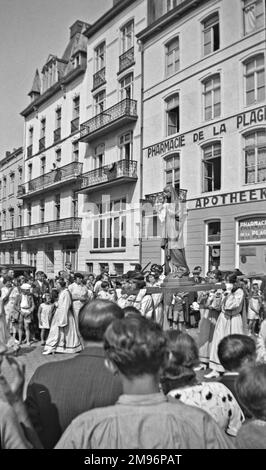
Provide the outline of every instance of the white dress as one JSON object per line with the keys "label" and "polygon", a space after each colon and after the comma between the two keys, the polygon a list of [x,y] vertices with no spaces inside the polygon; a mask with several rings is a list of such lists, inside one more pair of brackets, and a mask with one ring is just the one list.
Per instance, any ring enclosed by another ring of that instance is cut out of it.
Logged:
{"label": "white dress", "polygon": [[210,368],[218,372],[224,372],[224,368],[222,366],[219,361],[218,354],[218,346],[220,341],[226,336],[233,334],[244,334],[243,322],[241,314],[242,312],[244,301],[244,293],[242,289],[238,288],[235,292],[228,294],[223,301],[222,310],[218,318],[214,332],[213,337],[210,353],[210,359],[209,364]]}
{"label": "white dress", "polygon": [[74,353],[79,352],[83,349],[79,338],[78,331],[72,308],[72,303],[70,294],[68,290],[65,289],[59,293],[58,304],[54,315],[52,321],[49,335],[46,341],[46,345],[43,351],[49,350],[60,353]]}

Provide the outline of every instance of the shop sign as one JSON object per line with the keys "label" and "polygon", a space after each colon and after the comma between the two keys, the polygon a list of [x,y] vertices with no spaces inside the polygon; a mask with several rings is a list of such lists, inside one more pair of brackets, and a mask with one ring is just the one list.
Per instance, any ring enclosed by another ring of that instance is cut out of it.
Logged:
{"label": "shop sign", "polygon": [[239,241],[246,240],[266,240],[266,217],[264,218],[254,218],[246,219],[242,221],[239,222]]}
{"label": "shop sign", "polygon": [[205,208],[217,206],[237,204],[246,202],[250,202],[266,200],[266,188],[260,188],[262,189],[257,189],[241,191],[229,193],[225,193],[213,196],[206,196],[195,200],[195,205],[191,209]]}
{"label": "shop sign", "polygon": [[213,125],[209,125],[191,132],[184,133],[147,147],[147,158],[166,154],[172,152],[190,144],[202,144],[207,139],[221,136],[228,132],[228,126],[231,132],[248,126],[260,124],[266,122],[266,106],[263,106],[254,110],[244,112],[237,115],[232,118],[230,118],[226,121],[221,121]]}
{"label": "shop sign", "polygon": [[15,232],[13,231],[5,231],[2,235],[2,240],[10,239],[14,239],[15,237]]}

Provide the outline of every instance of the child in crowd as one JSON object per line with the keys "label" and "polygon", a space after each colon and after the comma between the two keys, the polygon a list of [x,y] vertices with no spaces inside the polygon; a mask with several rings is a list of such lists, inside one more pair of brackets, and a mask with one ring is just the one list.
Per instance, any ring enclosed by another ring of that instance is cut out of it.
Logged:
{"label": "child in crowd", "polygon": [[183,296],[186,294],[182,293],[178,293],[173,295],[172,305],[169,311],[168,315],[169,315],[168,319],[170,328],[180,330],[181,332],[185,330],[184,325],[184,301]]}
{"label": "child in crowd", "polygon": [[55,305],[52,301],[51,295],[48,293],[43,296],[44,303],[43,301],[39,306],[38,313],[39,327],[41,331],[41,345],[45,345],[45,341],[47,337],[46,331],[48,333],[49,333],[51,322],[55,307]]}
{"label": "child in crowd", "polygon": [[253,283],[251,291],[251,295],[248,302],[248,323],[249,335],[253,335],[255,334],[255,330],[256,324],[260,318],[260,313],[262,305],[262,300],[261,296],[259,292],[259,287],[257,283]]}
{"label": "child in crowd", "polygon": [[266,364],[266,311],[263,312],[264,318],[260,326],[260,328],[257,340],[257,360],[260,362],[265,362]]}
{"label": "child in crowd", "polygon": [[103,299],[111,301],[112,301],[116,300],[114,298],[115,296],[114,289],[110,289],[110,285],[108,281],[102,281],[101,284],[100,290],[98,291],[97,298],[99,299]]}
{"label": "child in crowd", "polygon": [[236,382],[236,390],[240,401],[243,407],[248,410],[253,419],[245,421],[237,435],[236,442],[238,448],[243,449],[266,449],[266,396],[265,392],[266,388],[266,364],[258,364],[243,368]]}
{"label": "child in crowd", "polygon": [[19,345],[22,341],[23,329],[24,326],[26,338],[26,342],[29,347],[30,343],[30,326],[32,319],[32,314],[34,310],[34,302],[33,297],[31,293],[31,285],[27,283],[21,284],[21,293],[19,301],[19,309],[20,313],[19,320]]}

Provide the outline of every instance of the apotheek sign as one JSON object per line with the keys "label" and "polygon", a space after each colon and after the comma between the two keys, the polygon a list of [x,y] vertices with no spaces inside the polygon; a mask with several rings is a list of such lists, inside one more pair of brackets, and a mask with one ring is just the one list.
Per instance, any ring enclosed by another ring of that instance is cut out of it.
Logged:
{"label": "apotheek sign", "polygon": [[207,196],[190,201],[193,205],[192,209],[196,209],[212,207],[217,206],[237,204],[241,203],[259,201],[266,200],[266,188],[262,188],[260,189],[255,189],[235,192],[227,193],[211,196]]}
{"label": "apotheek sign", "polygon": [[239,222],[239,240],[265,240],[266,238],[266,217],[262,218],[254,218],[246,219],[242,221]]}

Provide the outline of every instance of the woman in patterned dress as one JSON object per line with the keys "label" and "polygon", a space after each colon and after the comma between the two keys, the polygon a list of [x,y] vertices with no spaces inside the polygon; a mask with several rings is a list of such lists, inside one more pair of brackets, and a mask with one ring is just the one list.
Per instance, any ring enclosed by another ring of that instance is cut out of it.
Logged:
{"label": "woman in patterned dress", "polygon": [[194,368],[199,362],[198,348],[193,338],[189,335],[185,333],[180,333],[176,330],[172,330],[167,333],[169,349],[169,360],[162,374],[161,382],[164,393],[171,397],[181,401],[186,404],[198,407],[209,413],[224,431],[231,436],[235,436],[240,428],[244,418],[243,413],[235,398],[228,388],[219,382],[198,382]]}

